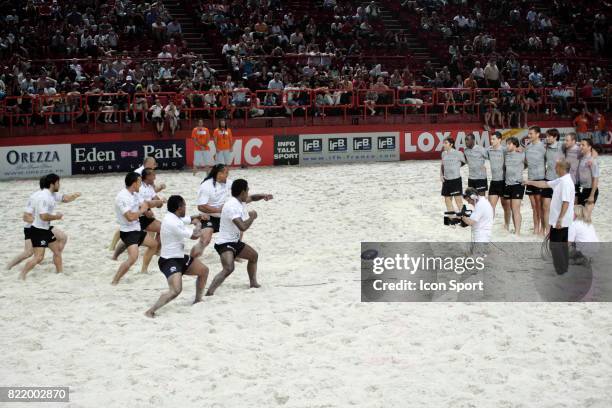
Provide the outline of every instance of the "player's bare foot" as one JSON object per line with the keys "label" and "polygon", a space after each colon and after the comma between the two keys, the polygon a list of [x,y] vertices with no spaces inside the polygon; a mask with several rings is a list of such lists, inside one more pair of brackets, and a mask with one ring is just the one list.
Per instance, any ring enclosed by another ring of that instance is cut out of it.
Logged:
{"label": "player's bare foot", "polygon": [[24,281],[26,280],[26,274],[22,272],[19,275],[19,279],[20,279]]}
{"label": "player's bare foot", "polygon": [[155,313],[150,310],[148,310],[145,312],[145,316],[150,318],[154,318],[155,317]]}
{"label": "player's bare foot", "polygon": [[213,296],[214,294],[214,292],[208,291],[205,293],[205,296]]}
{"label": "player's bare foot", "polygon": [[250,288],[260,288],[261,286],[260,284],[256,283],[251,283],[250,286]]}

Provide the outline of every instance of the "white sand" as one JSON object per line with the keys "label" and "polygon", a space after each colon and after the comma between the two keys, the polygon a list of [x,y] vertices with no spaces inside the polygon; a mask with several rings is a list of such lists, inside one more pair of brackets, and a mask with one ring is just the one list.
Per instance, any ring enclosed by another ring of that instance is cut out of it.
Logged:
{"label": "white sand", "polygon": [[[108,243],[116,227],[111,202],[122,183],[122,174],[62,180],[63,191],[81,191],[84,196],[75,203],[59,206],[66,219],[57,223],[70,237],[65,253],[65,275],[56,275],[50,259],[30,273],[25,284],[17,279],[19,268],[0,274],[1,346],[0,385],[71,386],[71,404],[44,404],[43,407],[343,407],[609,407],[612,400],[612,309],[609,304],[495,303],[423,303],[371,304],[360,302],[360,241],[420,241],[469,240],[469,231],[442,227],[443,204],[439,195],[438,162],[395,163],[301,168],[283,167],[232,171],[231,178],[246,177],[253,192],[270,192],[276,200],[251,204],[261,215],[244,239],[260,252],[259,277],[262,289],[247,290],[246,264],[241,264],[214,296],[193,307],[194,279],[185,277],[184,292],[152,321],[142,315],[167,285],[154,260],[148,275],[139,274],[140,260],[116,288],[109,285],[118,264],[109,259]],[[0,182],[2,193],[0,232],[3,244],[2,265],[22,248],[20,215],[28,195],[36,188],[33,181]],[[612,201],[609,178],[612,159],[604,157],[602,191],[594,219],[601,239],[612,242],[612,220],[603,211]],[[166,195],[182,193],[193,211],[198,179],[185,173],[162,173],[157,177],[169,186]],[[203,258],[215,274],[221,268],[215,252],[209,246]],[[494,232],[498,241],[516,239],[501,229],[499,216]],[[527,232],[531,225],[529,203],[522,203]]]}

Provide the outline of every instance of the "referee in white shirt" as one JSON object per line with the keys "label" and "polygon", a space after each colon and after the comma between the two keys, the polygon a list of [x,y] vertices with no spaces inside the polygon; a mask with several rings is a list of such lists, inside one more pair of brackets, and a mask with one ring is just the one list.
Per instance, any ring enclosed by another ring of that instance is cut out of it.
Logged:
{"label": "referee in white shirt", "polygon": [[[209,269],[197,259],[192,258],[184,253],[184,240],[189,238],[194,240],[199,238],[201,231],[201,225],[200,216],[186,217],[186,203],[180,195],[173,195],[168,199],[167,206],[168,211],[161,224],[161,251],[158,263],[161,271],[166,277],[170,289],[161,295],[156,303],[144,315],[153,318],[157,310],[178,296],[182,290],[182,275],[192,275],[197,276],[196,285],[195,303],[201,302],[208,275]],[[194,224],[193,231],[186,226],[190,223]]]}
{"label": "referee in white shirt", "polygon": [[550,207],[549,220],[550,229],[549,236],[549,245],[557,275],[561,275],[567,272],[569,259],[568,234],[568,230],[573,221],[575,192],[575,186],[572,178],[570,172],[571,165],[567,160],[563,159],[556,162],[556,172],[559,178],[551,181],[538,181],[528,180],[523,183],[538,188],[553,188],[553,193]]}

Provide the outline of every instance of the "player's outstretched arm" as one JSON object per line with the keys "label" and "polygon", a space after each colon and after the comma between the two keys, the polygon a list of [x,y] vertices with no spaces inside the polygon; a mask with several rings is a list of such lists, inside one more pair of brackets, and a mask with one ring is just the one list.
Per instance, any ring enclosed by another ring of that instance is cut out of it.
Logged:
{"label": "player's outstretched arm", "polygon": [[254,194],[249,196],[248,197],[246,202],[248,203],[250,202],[263,200],[268,201],[274,198],[272,194]]}
{"label": "player's outstretched arm", "polygon": [[62,202],[63,203],[69,203],[75,200],[81,196],[81,193],[79,192],[74,192],[76,193],[67,194],[63,195]]}

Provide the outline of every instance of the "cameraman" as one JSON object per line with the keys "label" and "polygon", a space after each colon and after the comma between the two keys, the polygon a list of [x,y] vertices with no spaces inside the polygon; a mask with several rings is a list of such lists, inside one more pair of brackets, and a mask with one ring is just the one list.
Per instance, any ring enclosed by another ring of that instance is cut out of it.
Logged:
{"label": "cameraman", "polygon": [[468,186],[463,197],[474,209],[469,216],[465,215],[462,216],[462,222],[472,227],[472,242],[479,243],[487,243],[491,241],[491,234],[494,217],[493,209],[490,203],[484,196],[479,196],[477,189]]}

